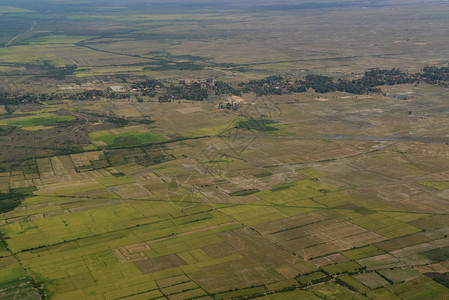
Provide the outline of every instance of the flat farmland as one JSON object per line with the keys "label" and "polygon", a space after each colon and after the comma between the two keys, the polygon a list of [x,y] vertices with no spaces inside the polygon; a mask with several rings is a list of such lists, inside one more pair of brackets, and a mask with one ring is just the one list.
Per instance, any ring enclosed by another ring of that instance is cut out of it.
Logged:
{"label": "flat farmland", "polygon": [[[417,82],[384,85],[360,95],[341,91],[322,92],[311,84],[300,92],[288,89],[313,74],[330,75],[337,83],[360,79],[372,68],[399,68],[406,72],[420,72],[427,65],[443,67],[447,62],[447,6],[434,0],[427,6],[397,0],[374,4],[370,1],[306,4],[302,1],[278,5],[234,3],[191,6],[176,4],[176,14],[165,3],[149,7],[138,3],[104,3],[104,7],[86,3],[29,3],[29,8],[0,6],[0,255],[0,299],[212,299],[449,299],[449,270],[449,125],[448,82],[428,82],[421,77]],[[289,79],[279,85],[273,84],[278,75]],[[15,22],[17,28],[2,26]]]}
{"label": "flat farmland", "polygon": [[[309,136],[295,140],[288,134],[243,130],[233,139],[219,130],[198,122],[196,114],[212,109],[203,103],[200,111],[193,103],[166,105],[151,104],[156,125],[150,129],[144,125],[89,129],[88,138],[114,144],[114,139],[153,131],[162,132],[167,120],[162,111],[182,116],[184,121],[180,132],[204,134],[181,141],[171,141],[169,133],[163,146],[143,144],[136,148],[121,147],[34,159],[18,166],[4,165],[1,181],[5,190],[30,188],[34,191],[13,211],[1,215],[0,226],[7,239],[3,257],[17,256],[26,271],[8,262],[1,266],[6,282],[18,277],[18,272],[44,284],[47,295],[56,298],[99,296],[114,299],[117,295],[177,299],[196,297],[226,298],[275,292],[272,297],[296,297],[293,292],[281,292],[284,287],[302,288],[300,294],[311,299],[330,293],[353,293],[350,289],[328,283],[319,288],[315,283],[337,277],[353,290],[373,295],[396,292],[411,280],[435,290],[431,293],[444,294],[444,287],[424,276],[427,270],[444,270],[449,256],[445,254],[449,243],[445,237],[448,232],[445,224],[447,208],[441,200],[445,191],[441,184],[447,176],[440,162],[448,155],[439,143],[329,137],[323,128],[347,128],[348,120],[335,118],[331,123],[321,123],[318,128],[311,121],[299,121],[302,125],[288,128],[292,132],[313,128]],[[34,113],[29,117],[12,117],[1,122],[11,125],[42,116]],[[430,205],[412,202],[416,191],[428,198]],[[417,166],[414,158],[428,151],[435,154]],[[286,118],[290,120],[293,106],[277,98],[278,105],[289,108]],[[302,109],[322,103],[305,101],[297,105]],[[223,119],[224,125],[236,126],[232,115]],[[346,98],[345,103],[361,106],[360,100]],[[337,100],[333,100],[343,116],[347,113]],[[376,103],[366,102],[367,110]],[[155,157],[169,161],[158,163]],[[283,115],[276,118],[282,124]],[[238,290],[230,294],[229,287]]]}

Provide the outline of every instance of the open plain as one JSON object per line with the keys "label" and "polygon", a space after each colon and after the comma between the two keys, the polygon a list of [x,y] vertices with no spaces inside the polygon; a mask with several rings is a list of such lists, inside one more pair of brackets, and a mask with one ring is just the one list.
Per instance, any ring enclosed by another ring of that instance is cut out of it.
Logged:
{"label": "open plain", "polygon": [[[449,299],[449,90],[447,81],[433,83],[424,81],[378,85],[379,91],[360,94],[335,90],[322,93],[311,87],[301,92],[259,94],[239,83],[274,76],[286,76],[289,82],[300,81],[309,74],[323,74],[338,80],[356,80],[369,70],[397,68],[410,73],[420,72],[426,66],[447,67],[449,8],[445,1],[430,1],[425,7],[420,1],[329,1],[316,6],[303,1],[276,3],[199,2],[194,5],[156,2],[149,6],[135,0],[125,4],[118,1],[44,1],[40,3],[0,1],[0,133],[0,299],[328,299]],[[218,93],[222,81],[243,92]],[[198,90],[208,93],[202,102],[187,92]],[[179,86],[192,88],[178,97]]]}

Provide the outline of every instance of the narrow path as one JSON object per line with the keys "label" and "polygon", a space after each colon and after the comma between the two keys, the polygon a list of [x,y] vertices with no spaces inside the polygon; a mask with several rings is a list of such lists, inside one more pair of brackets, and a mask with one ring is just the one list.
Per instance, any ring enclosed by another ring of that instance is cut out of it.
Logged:
{"label": "narrow path", "polygon": [[7,48],[17,39],[21,36],[26,34],[34,30],[34,28],[37,24],[37,22],[35,22],[28,30],[23,33],[19,34],[13,38],[9,41],[8,42],[4,47]]}
{"label": "narrow path", "polygon": [[72,132],[76,130],[77,129],[78,129],[88,126],[90,122],[89,123],[89,119],[86,116],[72,112],[70,113],[76,118],[83,119],[85,120],[85,124],[82,125],[78,127],[75,127],[71,130]]}

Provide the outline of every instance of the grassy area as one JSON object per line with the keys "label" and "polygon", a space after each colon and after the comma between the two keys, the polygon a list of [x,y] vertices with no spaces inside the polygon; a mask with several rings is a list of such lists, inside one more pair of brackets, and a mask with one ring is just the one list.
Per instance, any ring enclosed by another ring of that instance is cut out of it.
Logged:
{"label": "grassy area", "polygon": [[351,260],[356,260],[361,259],[372,256],[379,255],[385,253],[385,252],[371,245],[369,246],[368,246],[356,249],[345,251],[341,253],[346,257]]}
{"label": "grassy area", "polygon": [[370,273],[366,273],[355,275],[353,277],[364,285],[371,289],[375,289],[389,285],[389,282],[382,277],[378,274],[374,272],[368,272]]}
{"label": "grassy area", "polygon": [[164,139],[162,135],[150,132],[144,132],[146,133],[138,132],[127,132],[129,133],[114,134],[100,135],[102,136],[93,135],[93,139],[97,141],[102,141],[109,145],[113,148],[126,147],[132,147],[147,143],[153,142],[160,141]]}
{"label": "grassy area", "polygon": [[318,178],[327,176],[327,174],[326,173],[316,169],[312,168],[308,168],[306,169],[302,169],[298,170],[298,172],[308,177],[309,178]]}
{"label": "grassy area", "polygon": [[323,268],[327,273],[332,274],[351,273],[358,271],[361,267],[362,266],[357,263],[352,261],[347,261],[349,262],[345,262],[327,266],[323,267]]}
{"label": "grassy area", "polygon": [[449,181],[434,181],[430,182],[420,182],[421,185],[432,188],[438,190],[444,190],[449,189]]}
{"label": "grassy area", "polygon": [[399,283],[413,279],[417,278],[421,275],[418,272],[412,269],[396,269],[392,270],[385,270],[379,271],[377,272],[386,278],[395,283]]}
{"label": "grassy area", "polygon": [[338,282],[343,285],[350,287],[350,289],[354,290],[361,293],[365,293],[368,291],[370,291],[370,289],[359,281],[353,278],[355,277],[348,275],[341,275],[343,276],[339,276],[337,282]]}
{"label": "grassy area", "polygon": [[274,121],[270,120],[260,119],[256,119],[258,120],[253,120],[241,121],[237,122],[236,128],[237,126],[237,128],[267,132],[279,130],[276,128],[269,125],[275,123]]}
{"label": "grassy area", "polygon": [[0,121],[0,125],[5,124],[12,126],[16,126],[22,128],[31,130],[48,129],[50,125],[57,123],[70,121],[76,118],[72,116],[60,116],[52,114],[39,114],[34,116],[22,117],[14,118]]}
{"label": "grassy area", "polygon": [[441,285],[433,281],[432,279],[421,276],[421,277],[406,282],[398,285],[395,285],[380,289],[367,293],[368,297],[384,297],[390,295],[403,299],[417,300],[422,299],[443,299],[448,297],[449,293],[448,289]]}
{"label": "grassy area", "polygon": [[131,178],[127,176],[111,176],[109,177],[105,177],[97,178],[96,180],[100,183],[107,187],[112,186],[121,185],[130,183],[134,183],[136,181]]}
{"label": "grassy area", "polygon": [[84,36],[62,35],[58,35],[50,34],[48,35],[37,35],[25,40],[26,43],[31,44],[71,44],[79,42],[88,39],[96,37],[94,36]]}
{"label": "grassy area", "polygon": [[210,126],[193,130],[192,130],[188,132],[199,136],[213,136],[225,133],[228,130],[234,126],[234,122],[229,124],[225,124],[221,125]]}

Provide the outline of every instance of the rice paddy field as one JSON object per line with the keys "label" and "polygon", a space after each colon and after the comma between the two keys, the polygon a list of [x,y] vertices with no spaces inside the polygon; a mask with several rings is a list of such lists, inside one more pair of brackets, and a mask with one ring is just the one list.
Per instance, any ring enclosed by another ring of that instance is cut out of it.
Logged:
{"label": "rice paddy field", "polygon": [[[444,276],[449,270],[449,246],[447,220],[447,147],[437,134],[429,142],[429,136],[436,124],[447,126],[443,117],[434,109],[443,105],[447,90],[439,88],[440,96],[432,100],[418,95],[429,87],[414,88],[417,97],[407,103],[380,96],[367,103],[338,92],[327,102],[313,100],[313,95],[273,96],[269,98],[283,112],[275,116],[276,130],[260,131],[248,128],[234,132],[232,128],[245,120],[236,113],[225,115],[211,104],[201,103],[201,108],[185,114],[186,108],[198,106],[193,102],[167,104],[131,102],[127,103],[145,115],[144,104],[156,122],[151,125],[129,125],[114,128],[113,124],[86,125],[86,140],[93,150],[28,159],[19,163],[1,162],[0,192],[31,191],[16,209],[1,215],[0,226],[4,243],[0,249],[1,292],[6,298],[26,284],[23,293],[40,298],[39,292],[52,299],[90,298],[183,299],[228,299],[248,296],[263,299],[321,299],[331,294],[336,299],[441,299],[448,296]],[[92,105],[71,103],[53,107],[51,112],[23,108],[1,121],[2,127],[26,133],[31,126],[76,126],[79,116],[86,116]],[[417,123],[422,130],[408,139],[386,139],[416,128]],[[230,127],[211,125],[206,115],[212,114]],[[244,96],[249,108],[257,105],[258,97]],[[96,104],[114,112],[115,106],[101,102]],[[172,130],[186,137],[180,141],[172,138]],[[183,119],[181,128],[170,121],[176,118]],[[382,125],[377,125],[380,107],[383,111]],[[397,126],[398,118],[403,118],[408,127]],[[120,144],[120,139],[132,139],[135,143]],[[410,106],[417,116],[408,117]],[[407,110],[401,114],[400,105],[407,105]],[[299,102],[291,103],[289,97],[299,98]],[[64,117],[63,111],[77,114]]]}
{"label": "rice paddy field", "polygon": [[[388,1],[388,5],[372,5],[371,0],[339,7],[294,6],[284,10],[267,2],[249,9],[230,1],[226,6],[186,7],[178,3],[176,14],[160,2],[152,11],[133,0],[124,8],[113,1],[107,5],[52,2],[52,7],[20,0],[16,7],[0,0],[0,23],[16,20],[17,28],[0,29],[0,91],[25,91],[29,93],[53,93],[52,100],[0,105],[0,299],[276,299],[390,299],[394,300],[449,299],[449,122],[449,89],[445,85],[403,84],[381,87],[382,93],[359,95],[340,92],[321,94],[312,91],[266,96],[243,93],[238,110],[225,110],[218,105],[229,96],[212,95],[207,101],[178,100],[166,103],[134,91],[130,83],[152,77],[173,85],[176,81],[209,78],[231,82],[289,73],[298,77],[314,72],[351,78],[370,68],[391,66],[416,70],[427,64],[447,62],[447,40],[440,38],[448,19],[445,3],[431,1],[425,10],[414,1]],[[107,89],[122,84],[130,97],[90,97],[82,100],[68,97],[78,92]],[[78,68],[64,79],[48,77],[41,68],[47,60],[55,68],[76,64]],[[179,62],[196,65],[193,69],[175,68]],[[47,21],[38,13],[47,8]],[[405,101],[390,95],[408,95]]]}

